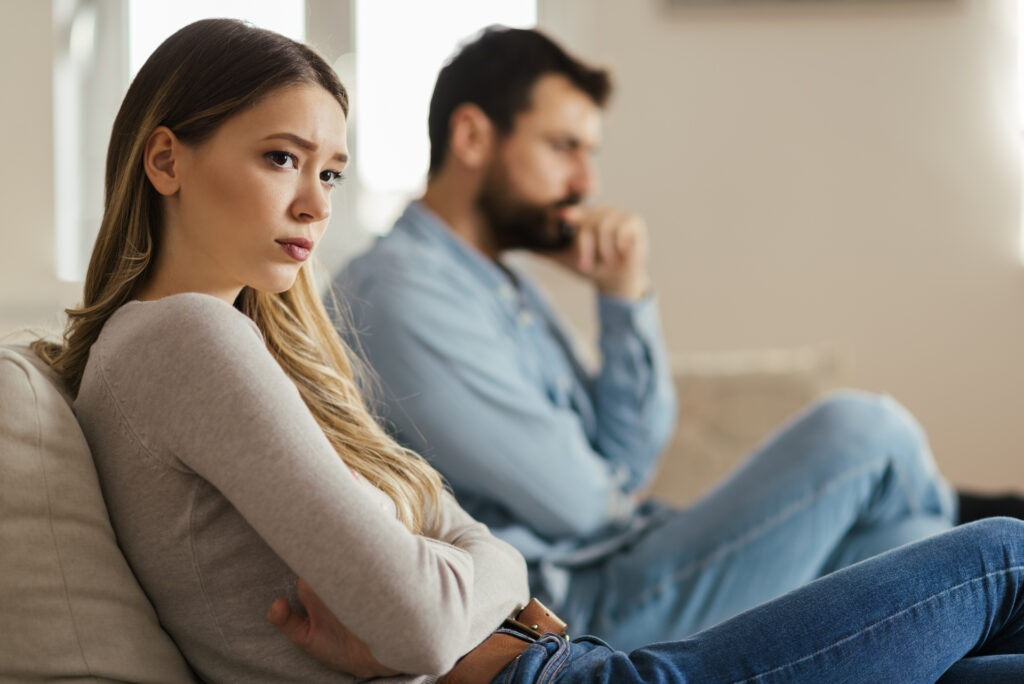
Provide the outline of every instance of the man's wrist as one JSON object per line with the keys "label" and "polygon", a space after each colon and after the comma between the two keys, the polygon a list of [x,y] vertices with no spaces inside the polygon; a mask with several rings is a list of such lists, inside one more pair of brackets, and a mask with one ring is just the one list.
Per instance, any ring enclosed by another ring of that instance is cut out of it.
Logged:
{"label": "man's wrist", "polygon": [[637,301],[642,299],[650,293],[651,289],[651,284],[649,278],[643,276],[617,282],[601,283],[596,283],[597,289],[602,296],[631,301]]}

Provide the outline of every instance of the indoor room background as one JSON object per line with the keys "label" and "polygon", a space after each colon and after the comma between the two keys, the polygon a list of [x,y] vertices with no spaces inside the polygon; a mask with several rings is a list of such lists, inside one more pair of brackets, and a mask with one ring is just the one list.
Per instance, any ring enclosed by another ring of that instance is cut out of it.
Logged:
{"label": "indoor room background", "polygon": [[[752,350],[813,350],[837,359],[843,385],[890,393],[910,408],[927,430],[942,470],[960,485],[991,489],[1024,488],[1024,256],[1021,214],[1021,129],[1017,1],[1011,0],[537,0],[536,23],[581,56],[612,68],[617,88],[605,120],[600,199],[641,212],[651,228],[653,273],[669,348],[676,355],[728,356]],[[63,161],[72,154],[55,143],[55,64],[61,37],[54,24],[61,3],[0,0],[0,24],[9,27],[0,48],[0,131],[5,155],[0,168],[0,338],[28,326],[56,330],[61,309],[78,301],[81,284],[58,278],[57,206],[89,167]],[[354,179],[339,196],[322,260],[335,268],[385,225],[396,200],[360,194],[359,146],[354,146]],[[309,2],[308,39],[323,48],[345,78],[356,73],[353,0]],[[589,294],[578,282],[541,265],[535,267],[583,339],[595,327]],[[355,82],[353,101],[371,87]],[[395,44],[396,58],[416,59]]]}

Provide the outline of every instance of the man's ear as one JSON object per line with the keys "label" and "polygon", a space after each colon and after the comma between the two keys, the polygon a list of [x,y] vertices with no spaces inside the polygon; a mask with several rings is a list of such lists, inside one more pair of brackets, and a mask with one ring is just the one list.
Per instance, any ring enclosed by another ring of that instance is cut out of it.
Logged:
{"label": "man's ear", "polygon": [[178,157],[182,150],[182,146],[172,131],[167,126],[158,126],[151,134],[147,140],[143,158],[145,171],[149,180],[158,193],[165,196],[170,196],[176,194],[180,188],[180,170],[178,166]]}
{"label": "man's ear", "polygon": [[474,170],[485,166],[491,158],[497,135],[493,124],[490,119],[478,106],[471,104],[463,104],[456,108],[450,117],[450,133],[449,148],[451,156],[464,166]]}

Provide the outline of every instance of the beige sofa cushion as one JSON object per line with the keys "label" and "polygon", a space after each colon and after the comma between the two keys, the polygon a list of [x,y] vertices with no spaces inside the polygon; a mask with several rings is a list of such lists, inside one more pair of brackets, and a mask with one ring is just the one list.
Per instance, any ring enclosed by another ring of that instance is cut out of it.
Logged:
{"label": "beige sofa cushion", "polygon": [[0,346],[0,607],[0,681],[29,681],[47,679],[66,681],[194,682],[193,676],[159,621],[119,550],[106,511],[90,452],[69,404],[53,374],[26,347]]}
{"label": "beige sofa cushion", "polygon": [[841,351],[828,348],[794,348],[775,350],[755,350],[679,355],[672,360],[679,407],[679,418],[675,434],[667,447],[650,493],[657,498],[681,506],[689,505],[722,481],[752,452],[799,411],[827,392],[845,384],[849,361]]}

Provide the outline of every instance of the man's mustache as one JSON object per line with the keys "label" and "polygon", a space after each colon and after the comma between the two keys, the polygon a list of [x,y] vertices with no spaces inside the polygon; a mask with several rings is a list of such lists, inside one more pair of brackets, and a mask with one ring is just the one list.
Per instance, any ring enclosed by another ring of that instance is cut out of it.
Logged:
{"label": "man's mustache", "polygon": [[583,198],[581,194],[577,193],[573,193],[554,203],[554,209],[560,209],[575,206],[581,203]]}
{"label": "man's mustache", "polygon": [[[566,248],[574,242],[578,229],[576,226],[565,221],[559,221],[558,228],[558,237],[555,243],[551,245],[552,249],[557,250]],[[556,210],[579,205],[582,201],[582,195],[577,193],[572,193],[553,205]]]}

